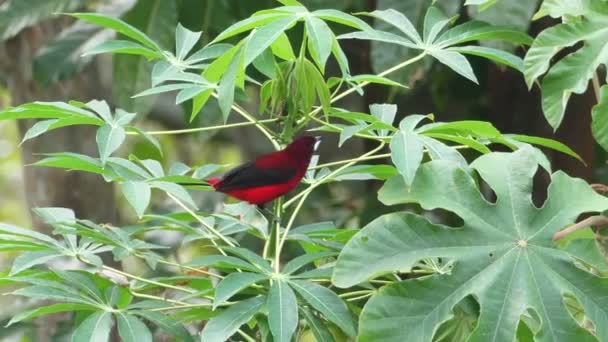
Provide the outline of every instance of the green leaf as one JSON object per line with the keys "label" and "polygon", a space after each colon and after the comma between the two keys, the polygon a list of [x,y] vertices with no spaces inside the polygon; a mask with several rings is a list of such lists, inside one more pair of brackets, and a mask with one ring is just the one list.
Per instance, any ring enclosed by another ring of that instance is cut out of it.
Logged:
{"label": "green leaf", "polygon": [[194,340],[188,331],[176,320],[170,317],[154,311],[143,310],[141,311],[133,311],[132,313],[136,315],[140,316],[151,322],[157,326],[162,330],[175,336],[180,338],[180,341],[193,342]]}
{"label": "green leaf", "polygon": [[471,165],[496,194],[497,202],[488,203],[481,194],[475,176],[452,163],[433,161],[422,165],[410,190],[410,196],[425,209],[441,208],[457,214],[465,222],[462,227],[454,228],[430,223],[425,217],[403,212],[384,215],[369,224],[347,243],[336,263],[333,281],[338,287],[349,287],[379,275],[397,271],[408,272],[423,258],[441,258],[454,266],[447,273],[399,282],[383,288],[368,301],[361,314],[359,339],[364,342],[380,335],[387,340],[400,341],[404,330],[409,332],[409,339],[417,341],[431,340],[437,328],[452,317],[452,308],[470,294],[480,304],[480,315],[470,340],[513,340],[521,317],[528,310],[533,310],[541,323],[535,337],[550,336],[552,340],[592,340],[591,334],[573,320],[563,301],[563,295],[568,292],[578,299],[589,319],[595,323],[597,337],[607,334],[607,299],[608,280],[591,274],[575,265],[572,258],[577,256],[557,249],[552,239],[554,233],[573,223],[581,213],[606,210],[608,199],[595,193],[584,181],[572,178],[559,171],[552,175],[547,199],[542,208],[535,207],[531,200],[532,178],[537,168],[536,158],[531,148],[523,148],[513,153],[490,153],[479,158]]}
{"label": "green leaf", "polygon": [[597,34],[602,35],[608,33],[608,29],[603,24],[586,21],[563,24],[558,24],[542,31],[536,38],[527,53],[524,59],[524,76],[529,88],[531,88],[534,81],[548,70],[553,56],[563,49],[573,45],[582,40],[586,40]]}
{"label": "green leaf", "polygon": [[407,87],[397,82],[396,82],[384,77],[373,75],[362,74],[360,75],[353,76],[348,79],[348,80],[356,83],[364,83],[362,82],[381,84],[400,87],[407,88]]}
{"label": "green leaf", "polygon": [[283,268],[281,272],[283,274],[291,274],[298,270],[302,267],[306,265],[319,259],[335,256],[337,254],[334,252],[319,252],[317,253],[304,254],[293,259],[288,262]]}
{"label": "green leaf", "polygon": [[75,212],[71,209],[58,207],[48,207],[46,208],[34,208],[33,210],[35,214],[41,218],[44,222],[49,224],[58,223],[65,223],[72,224],[76,222]]}
{"label": "green leaf", "polygon": [[249,65],[253,60],[267,48],[271,46],[273,42],[277,40],[285,30],[292,26],[292,25],[299,20],[297,16],[286,16],[267,24],[255,30],[248,40],[245,50],[244,55],[245,60],[244,63],[245,66]]}
{"label": "green leaf", "polygon": [[475,20],[471,20],[451,28],[439,36],[434,46],[445,47],[473,41],[499,40],[515,44],[524,45],[532,45],[533,39],[525,33],[510,26],[505,26],[491,25],[485,22]]}
{"label": "green leaf", "polygon": [[161,53],[145,47],[139,44],[135,43],[131,41],[117,40],[111,40],[98,45],[93,48],[86,51],[83,56],[93,55],[106,53],[121,54],[126,54],[137,55],[142,56],[149,60],[158,59],[162,57]]}
{"label": "green leaf", "polygon": [[98,129],[96,137],[99,153],[101,161],[105,163],[108,157],[120,147],[126,138],[126,134],[124,128],[120,126],[109,124],[105,124]]}
{"label": "green leaf", "polygon": [[299,280],[291,280],[290,284],[307,303],[316,310],[320,312],[326,319],[335,324],[345,333],[349,336],[354,337],[357,333],[350,313],[344,301],[329,289],[311,282]]}
{"label": "green leaf", "polygon": [[313,48],[310,52],[313,59],[317,64],[320,70],[324,72],[326,63],[329,56],[331,54],[333,41],[335,40],[333,33],[327,24],[322,20],[314,16],[306,16],[305,21],[306,31],[310,42]]}
{"label": "green leaf", "polygon": [[151,194],[150,186],[146,183],[141,181],[128,181],[121,184],[121,189],[123,194],[129,203],[133,208],[141,220],[150,202]]}
{"label": "green leaf", "polygon": [[105,342],[108,340],[113,323],[111,313],[104,311],[100,311],[92,314],[79,325],[74,332],[71,339],[72,342]]}
{"label": "green leaf", "polygon": [[271,49],[274,55],[285,60],[292,60],[296,59],[294,52],[288,37],[285,33],[281,33],[278,37],[271,45]]}
{"label": "green leaf", "polygon": [[539,34],[524,58],[524,72],[527,84],[530,88],[534,81],[549,68],[549,63],[555,55],[563,49],[583,41],[583,47],[567,55],[558,61],[549,71],[542,81],[543,110],[546,118],[550,125],[555,129],[560,125],[563,118],[566,106],[572,93],[581,94],[586,90],[589,82],[598,67],[608,59],[608,45],[606,41],[608,37],[608,31],[605,17],[592,17],[587,20],[564,23],[548,28]]}
{"label": "green leaf", "polygon": [[21,311],[14,315],[11,319],[6,326],[23,321],[50,314],[61,312],[70,312],[92,310],[97,310],[97,308],[93,306],[82,304],[72,304],[60,303],[36,308],[31,310]]}
{"label": "green leaf", "polygon": [[[528,32],[533,14],[538,7],[538,1],[497,1],[495,5],[483,10],[481,8],[469,7],[468,12],[471,18],[489,23],[493,25],[509,25],[511,29],[520,31],[520,35],[526,36],[525,32]],[[509,52],[513,52],[517,46],[511,44],[507,44],[503,41],[495,41],[481,41],[480,44],[486,46]],[[533,41],[528,37],[528,42],[523,44],[528,45]]]}
{"label": "green leaf", "polygon": [[464,56],[460,53],[452,51],[446,50],[436,50],[434,49],[429,51],[429,54],[436,58],[440,62],[448,67],[457,73],[466,78],[477,84],[479,84],[470,64]]}
{"label": "green leaf", "polygon": [[327,327],[316,317],[314,315],[311,311],[303,307],[301,311],[306,319],[306,320],[310,329],[313,333],[317,342],[334,342],[335,340],[333,336]]}
{"label": "green leaf", "polygon": [[253,16],[244,20],[238,22],[232,25],[226,29],[215,38],[211,43],[216,43],[236,35],[273,22],[278,20],[290,16],[283,13],[268,13],[270,14],[265,14]]}
{"label": "green leaf", "polygon": [[426,133],[425,136],[441,140],[451,141],[471,148],[483,154],[491,152],[489,148],[485,145],[472,138],[454,135],[438,133]]}
{"label": "green leaf", "polygon": [[423,155],[423,145],[415,132],[407,131],[399,131],[393,138],[390,143],[391,157],[394,164],[405,180],[406,185],[411,185],[418,169],[422,161]]}
{"label": "green leaf", "polygon": [[427,152],[431,159],[436,160],[445,160],[453,162],[458,164],[466,168],[468,164],[462,155],[453,147],[451,147],[435,139],[428,137],[424,135],[419,135],[419,139],[421,140],[425,147]]}
{"label": "green leaf", "polygon": [[582,162],[584,162],[582,158],[575,152],[570,148],[564,144],[558,141],[551,139],[539,137],[523,135],[516,135],[505,135],[508,137],[513,139],[517,141],[528,143],[545,147],[555,150],[573,157],[577,159]]}
{"label": "green leaf", "polygon": [[96,303],[78,293],[71,288],[66,289],[44,286],[30,286],[21,288],[11,293],[12,294],[40,300],[52,300],[56,301],[89,305],[96,305]]}
{"label": "green leaf", "polygon": [[96,13],[71,13],[70,15],[82,20],[107,28],[113,30],[130,38],[153,50],[162,52],[161,47],[144,33],[133,26],[119,19]]}
{"label": "green leaf", "polygon": [[176,42],[175,55],[179,61],[184,60],[197,42],[200,38],[202,32],[194,32],[187,29],[180,24],[182,23],[178,23],[175,40]]}
{"label": "green leaf", "polygon": [[[150,87],[152,75],[153,65],[141,56],[120,54],[113,56],[113,72],[114,86],[111,90],[117,106],[126,110],[143,115],[147,114],[152,108],[156,100],[155,96],[144,98],[132,98],[132,95]],[[137,1],[132,9],[123,16],[123,20],[147,35],[150,39],[155,41],[159,49],[151,48],[162,54],[165,49],[169,49],[174,44],[175,30],[178,23],[178,13],[176,1],[150,0],[148,1]]]}
{"label": "green leaf", "polygon": [[49,246],[56,246],[57,242],[53,238],[30,229],[26,229],[22,228],[12,225],[4,223],[0,223],[0,234],[13,235],[19,237],[25,237],[30,238]]}
{"label": "green leaf", "polygon": [[36,122],[26,133],[23,138],[22,143],[26,141],[39,136],[50,131],[61,128],[69,126],[80,125],[94,125],[99,126],[103,125],[103,121],[97,118],[82,116],[75,116],[73,117],[69,117],[57,119],[53,119],[40,121]]}
{"label": "green leaf", "polygon": [[0,111],[0,120],[27,119],[58,119],[78,116],[79,117],[98,118],[94,114],[84,109],[62,102],[34,102],[32,103],[27,103],[14,108],[10,108],[4,111]]}
{"label": "green leaf", "polygon": [[292,289],[282,280],[275,279],[269,292],[267,300],[268,318],[269,326],[275,341],[280,342],[290,342],[293,335],[298,325],[298,306],[296,297]]}
{"label": "green leaf", "polygon": [[508,53],[504,51],[488,47],[476,46],[460,46],[458,47],[454,47],[447,49],[450,51],[454,51],[459,53],[477,56],[485,58],[512,68],[518,71],[523,72],[523,60],[515,55]]}
{"label": "green leaf", "polygon": [[548,15],[554,18],[564,17],[564,19],[595,13],[599,13],[606,14],[607,11],[606,4],[599,1],[579,0],[544,0],[538,12],[534,15],[533,20],[536,20],[545,16]]}
{"label": "green leaf", "polygon": [[187,266],[194,267],[201,267],[212,266],[217,268],[228,269],[239,269],[247,271],[256,272],[256,274],[259,270],[256,267],[249,263],[245,261],[235,257],[219,255],[212,255],[196,258],[186,264]]}
{"label": "green leaf", "polygon": [[600,97],[597,104],[593,107],[592,112],[592,129],[593,135],[595,139],[598,143],[604,150],[608,150],[608,86],[606,84],[600,88]]}
{"label": "green leaf", "polygon": [[65,152],[63,153],[59,153],[47,154],[48,157],[41,160],[32,165],[69,169],[67,170],[77,170],[99,174],[103,174],[103,169],[100,162],[96,159],[92,158],[88,156],[74,153]]}
{"label": "green leaf", "polygon": [[418,133],[431,133],[458,134],[466,136],[470,135],[472,136],[490,138],[499,137],[501,134],[490,122],[469,120],[462,120],[464,121],[444,122],[430,123],[419,128]]}
{"label": "green leaf", "polygon": [[382,20],[398,29],[403,33],[414,43],[418,45],[422,44],[422,39],[418,33],[415,27],[409,19],[403,14],[391,8],[386,10],[377,10],[368,14],[374,17]]}
{"label": "green leaf", "polygon": [[180,185],[173,183],[161,181],[153,181],[148,184],[155,188],[157,188],[165,192],[174,196],[180,200],[193,208],[197,208],[197,207],[189,193]]}
{"label": "green leaf", "polygon": [[186,62],[189,64],[193,64],[207,60],[216,58],[221,56],[228,51],[233,47],[231,44],[217,43],[219,44],[210,44],[204,47],[187,58]]}
{"label": "green leaf", "polygon": [[11,276],[37,265],[45,263],[58,257],[63,256],[60,252],[53,250],[46,250],[42,251],[32,251],[26,252],[18,256],[13,262],[13,264],[9,274]]}
{"label": "green leaf", "polygon": [[152,335],[150,331],[147,326],[134,316],[130,314],[118,313],[116,317],[118,325],[118,331],[121,338],[123,342],[142,342],[153,341]]}
{"label": "green leaf", "polygon": [[245,64],[244,63],[244,53],[240,51],[235,54],[219,84],[218,91],[218,102],[224,119],[224,123],[227,121],[234,99],[235,86],[240,74],[244,73]]}
{"label": "green leaf", "polygon": [[382,203],[388,206],[397,204],[406,203],[409,199],[408,193],[410,188],[405,184],[405,180],[402,175],[397,175],[388,179],[380,189],[378,193],[378,200]]}
{"label": "green leaf", "polygon": [[81,6],[81,0],[30,0],[28,1],[13,1],[4,3],[0,11],[2,15],[0,19],[0,40],[4,41],[18,34],[23,29],[39,22],[59,12],[71,11]]}
{"label": "green leaf", "polygon": [[263,272],[271,273],[273,270],[270,264],[263,258],[254,252],[250,250],[245,248],[233,247],[223,247],[225,251],[238,256],[246,260]]}
{"label": "green leaf", "polygon": [[217,285],[214,298],[213,307],[214,310],[222,303],[241,291],[255,283],[267,278],[267,276],[259,273],[240,272],[236,272],[228,275]]}
{"label": "green leaf", "polygon": [[321,19],[325,21],[331,21],[337,23],[355,28],[361,30],[372,30],[372,28],[364,21],[354,16],[344,12],[333,9],[323,9],[317,10],[310,14]]}
{"label": "green leaf", "polygon": [[203,330],[201,336],[201,341],[225,341],[237,331],[240,327],[242,325],[246,323],[262,308],[265,302],[265,296],[258,296],[240,302],[231,306],[217,316],[214,317],[208,321]]}
{"label": "green leaf", "polygon": [[437,37],[442,30],[449,24],[450,20],[441,10],[434,6],[430,6],[425,15],[423,25],[423,40],[426,44],[430,44],[434,43]]}

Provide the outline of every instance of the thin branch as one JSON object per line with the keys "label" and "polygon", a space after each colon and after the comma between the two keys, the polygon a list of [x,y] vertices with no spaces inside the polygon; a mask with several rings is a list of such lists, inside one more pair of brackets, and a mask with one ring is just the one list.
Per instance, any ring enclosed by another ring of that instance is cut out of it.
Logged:
{"label": "thin branch", "polygon": [[360,158],[355,158],[343,160],[321,164],[309,168],[308,170],[314,170],[332,166],[340,165],[354,161],[360,162],[361,161],[373,160],[378,159],[388,158],[392,155],[389,153],[384,153],[386,154],[381,154],[369,156],[370,157]]}
{"label": "thin branch", "polygon": [[103,269],[126,277],[132,279],[136,280],[153,285],[166,288],[184,292],[191,294],[196,293],[194,290],[182,287],[169,284],[162,283],[144,278],[122,271],[111,267],[110,266],[102,265]]}
{"label": "thin branch", "polygon": [[301,198],[297,206],[294,210],[286,227],[276,252],[280,258],[280,253],[287,238],[289,232],[294,222],[297,215],[308,195],[317,187],[333,177],[343,170],[357,163],[360,158],[365,158],[374,154],[383,148],[386,144],[382,143],[374,149],[351,161],[336,169],[324,177],[318,180],[307,188],[286,202],[282,207],[283,210],[298,199]]}
{"label": "thin branch", "polygon": [[597,216],[592,216],[583,220],[560,231],[556,232],[553,236],[553,240],[557,241],[575,232],[589,227],[596,226],[604,226],[608,225],[608,217],[601,215],[595,215]]}
{"label": "thin branch", "polygon": [[[237,105],[238,104],[233,104],[231,108],[240,115],[249,121],[253,123],[269,140],[273,145],[276,150],[280,150],[280,144],[275,138],[270,130],[257,120],[252,115],[242,108]],[[218,95],[215,91],[211,94],[217,99]]]}
{"label": "thin branch", "polygon": [[597,102],[599,103],[601,95],[600,89],[601,87],[597,72],[595,72],[593,73],[592,82],[593,88],[596,99]]}
{"label": "thin branch", "polygon": [[[222,125],[202,127],[186,129],[174,130],[150,131],[146,132],[147,134],[152,135],[168,135],[183,134],[200,132],[223,129],[255,125],[259,123],[269,123],[278,121],[278,117],[273,119],[268,119],[256,121],[252,122],[253,121],[242,122]],[[137,135],[137,132],[127,132],[128,135]]]}
{"label": "thin branch", "polygon": [[[150,299],[167,302],[168,303],[177,304],[181,306],[190,305],[187,303],[183,302],[166,298],[161,297],[132,291],[129,293],[135,297]],[[149,311],[156,311],[153,309]]]}
{"label": "thin branch", "polygon": [[[235,245],[222,234],[218,232],[218,231],[203,220],[193,211],[179,199],[170,193],[165,193],[175,202],[187,212],[191,215],[200,223],[205,227],[211,232],[222,240],[228,245],[234,247]],[[213,244],[217,246],[212,238],[211,240]],[[219,250],[223,253],[223,251]]]}

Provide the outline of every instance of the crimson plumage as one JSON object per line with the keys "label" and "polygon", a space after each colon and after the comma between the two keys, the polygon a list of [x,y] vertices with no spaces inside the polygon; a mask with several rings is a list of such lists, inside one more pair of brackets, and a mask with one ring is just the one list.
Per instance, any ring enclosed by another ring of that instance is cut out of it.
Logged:
{"label": "crimson plumage", "polygon": [[309,164],[318,142],[320,141],[319,137],[303,136],[296,139],[282,150],[262,155],[253,161],[242,164],[230,170],[223,177],[207,179],[207,181],[215,190],[244,201],[261,206],[287,193],[297,186],[307,171]]}

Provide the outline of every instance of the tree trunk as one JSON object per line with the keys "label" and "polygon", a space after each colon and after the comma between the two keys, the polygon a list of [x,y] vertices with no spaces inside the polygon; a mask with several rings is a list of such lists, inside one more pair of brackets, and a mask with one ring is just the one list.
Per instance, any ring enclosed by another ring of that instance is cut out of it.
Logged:
{"label": "tree trunk", "polygon": [[[42,158],[36,154],[67,151],[97,156],[94,128],[80,126],[75,128],[66,128],[40,136],[22,145],[26,196],[28,206],[32,208],[52,206],[66,207],[74,209],[78,217],[86,218],[102,222],[116,222],[117,212],[115,207],[113,187],[97,175],[66,171],[61,169],[31,167],[26,166]],[[57,20],[26,29],[17,36],[0,45],[0,70],[6,77],[13,105],[34,101],[60,101],[75,100],[86,101],[97,98],[105,98],[109,91],[102,84],[103,64],[96,62],[90,64],[78,75],[72,79],[60,82],[44,87],[33,79],[33,60],[39,49],[63,28],[70,24],[70,20]],[[18,123],[22,135],[33,124],[33,120],[23,120]],[[49,233],[48,227],[44,227],[35,217],[33,221],[35,229]]]}
{"label": "tree trunk", "polygon": [[[27,167],[42,157],[36,154],[67,151],[97,156],[97,151],[94,127],[66,128],[42,135],[22,145],[22,155],[26,200],[28,208],[41,207],[65,207],[74,209],[77,217],[90,219],[99,222],[117,222],[117,217],[113,186],[97,175],[77,172],[68,172],[62,169]],[[88,66],[74,78],[44,87],[35,81],[33,75],[33,60],[39,50],[62,29],[71,24],[71,20],[59,19],[26,29],[17,36],[0,44],[0,74],[4,75],[10,92],[12,105],[35,101],[60,101],[75,100],[86,101],[97,98],[108,98],[109,86],[102,86],[103,75],[111,75],[111,68],[108,63],[96,61]],[[65,313],[38,318],[36,322],[36,341],[50,341],[57,332],[58,323],[67,318]],[[39,219],[32,217],[33,228],[46,234],[50,234],[50,227],[43,225]],[[32,124],[34,120],[20,120],[19,129],[22,136]],[[115,263],[107,256],[105,261],[111,264]],[[109,70],[102,70],[105,64]]]}

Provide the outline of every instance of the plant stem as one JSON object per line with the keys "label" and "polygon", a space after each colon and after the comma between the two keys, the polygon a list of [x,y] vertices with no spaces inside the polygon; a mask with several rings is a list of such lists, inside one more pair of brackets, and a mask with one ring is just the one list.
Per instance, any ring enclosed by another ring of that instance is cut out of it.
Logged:
{"label": "plant stem", "polygon": [[171,262],[164,260],[160,259],[162,260],[158,260],[158,263],[164,264],[191,271],[220,279],[223,279],[224,277],[218,274],[206,271],[196,268],[183,265],[177,263]]}
{"label": "plant stem", "polygon": [[[385,76],[400,69],[405,67],[418,61],[422,59],[426,56],[426,52],[423,52],[416,56],[394,66],[378,74],[378,76]],[[370,84],[370,82],[363,82],[356,87],[350,88],[341,93],[334,97],[330,101],[331,103],[335,102],[345,97],[354,92],[358,89],[361,89],[366,86]],[[319,113],[322,109],[320,106],[312,111],[304,118],[301,120],[305,120],[309,117],[314,119],[314,116]]]}
{"label": "plant stem", "polygon": [[346,299],[346,301],[350,302],[359,300],[364,299],[368,297],[371,297],[373,294],[374,293],[371,293],[357,297]]}
{"label": "plant stem", "polygon": [[323,183],[327,180],[334,176],[341,171],[355,164],[360,160],[364,160],[361,158],[366,158],[374,154],[380,150],[386,145],[383,141],[379,146],[357,158],[355,158],[348,162],[344,165],[336,169],[321,179],[310,185],[310,187],[304,190],[289,200],[283,205],[283,209],[288,207],[292,204],[299,198],[303,197],[305,194],[310,192]]}
{"label": "plant stem", "polygon": [[[269,140],[273,145],[276,150],[280,149],[280,145],[273,135],[272,132],[245,110],[240,107],[236,104],[233,104],[231,108],[240,115],[256,126]],[[218,98],[218,95],[215,91],[211,94],[216,98]]]}
{"label": "plant stem", "polygon": [[[276,219],[275,229],[275,248],[274,269],[275,273],[279,274],[280,262],[280,251],[281,247],[280,238],[280,229],[281,223],[279,219]],[[282,198],[278,198],[276,203],[275,210],[275,216],[280,217],[282,209]]]}
{"label": "plant stem", "polygon": [[[338,131],[343,131],[343,128],[342,128],[331,123],[320,119],[313,116],[309,117],[315,121],[323,125],[334,129]],[[355,133],[354,136],[374,140],[381,142],[385,142],[384,140],[390,138],[388,137],[382,137],[371,135],[360,133]]]}
{"label": "plant stem", "polygon": [[555,242],[577,231],[593,226],[604,226],[608,225],[608,217],[601,215],[595,215],[597,216],[592,216],[581,221],[562,230],[555,233],[552,238]]}
{"label": "plant stem", "polygon": [[200,307],[212,306],[212,304],[202,303],[194,304],[182,303],[184,304],[166,307],[149,309],[149,311],[164,311],[182,309]]}
{"label": "plant stem", "polygon": [[186,288],[158,282],[144,278],[122,271],[111,267],[110,266],[102,265],[103,269],[123,276],[129,278],[136,280],[153,285],[166,288],[184,292],[191,294],[196,293],[196,291]]}
{"label": "plant stem", "polygon": [[348,163],[352,161],[357,161],[357,162],[369,160],[381,159],[386,158],[388,158],[392,155],[389,153],[384,153],[386,154],[381,154],[369,156],[370,157],[360,158],[362,157],[343,160],[322,164],[312,167],[309,168],[309,170],[314,170],[332,166],[340,165],[346,163]]}
{"label": "plant stem", "polygon": [[[207,131],[230,128],[240,127],[247,126],[256,125],[256,123],[269,123],[277,121],[279,119],[275,118],[271,119],[260,120],[256,122],[251,122],[251,121],[229,124],[213,126],[202,127],[186,129],[174,130],[152,131],[145,132],[148,134],[151,135],[166,135],[183,134],[200,132]],[[136,135],[139,133],[133,132],[127,132],[128,135]]]}
{"label": "plant stem", "polygon": [[599,103],[601,95],[600,89],[601,87],[600,82],[596,71],[595,73],[594,71],[592,79],[592,83],[596,99],[597,102]]}
{"label": "plant stem", "polygon": [[237,331],[241,336],[247,340],[247,342],[256,342],[256,340],[244,332],[240,329],[237,330]]}
{"label": "plant stem", "polygon": [[[167,192],[166,194],[181,207],[187,212],[191,215],[200,223],[204,226],[211,232],[218,237],[228,245],[234,247],[235,245],[222,234],[218,232],[218,231],[203,220],[193,211],[187,206],[183,202],[173,195]],[[219,248],[219,247],[213,239],[210,239],[215,246]],[[220,252],[225,255],[223,251],[220,248]]]}
{"label": "plant stem", "polygon": [[307,197],[315,188],[322,184],[327,180],[339,173],[341,171],[357,163],[361,158],[365,158],[370,156],[374,154],[383,148],[385,144],[381,143],[378,147],[364,154],[358,158],[356,158],[336,169],[324,177],[312,184],[306,189],[301,192],[286,202],[282,207],[283,210],[299,198],[301,198],[297,206],[294,210],[286,227],[277,250],[277,255],[279,255],[274,258],[279,258],[283,246],[287,238],[288,233],[292,226],[298,213]]}
{"label": "plant stem", "polygon": [[341,298],[345,298],[349,297],[356,296],[373,293],[375,291],[371,290],[359,290],[361,291],[357,291],[349,292],[338,295]]}
{"label": "plant stem", "polygon": [[[182,306],[190,304],[183,302],[152,295],[131,291],[129,292],[135,297],[150,299],[162,301],[169,303],[176,304],[178,304]],[[155,311],[153,308],[151,311]]]}

